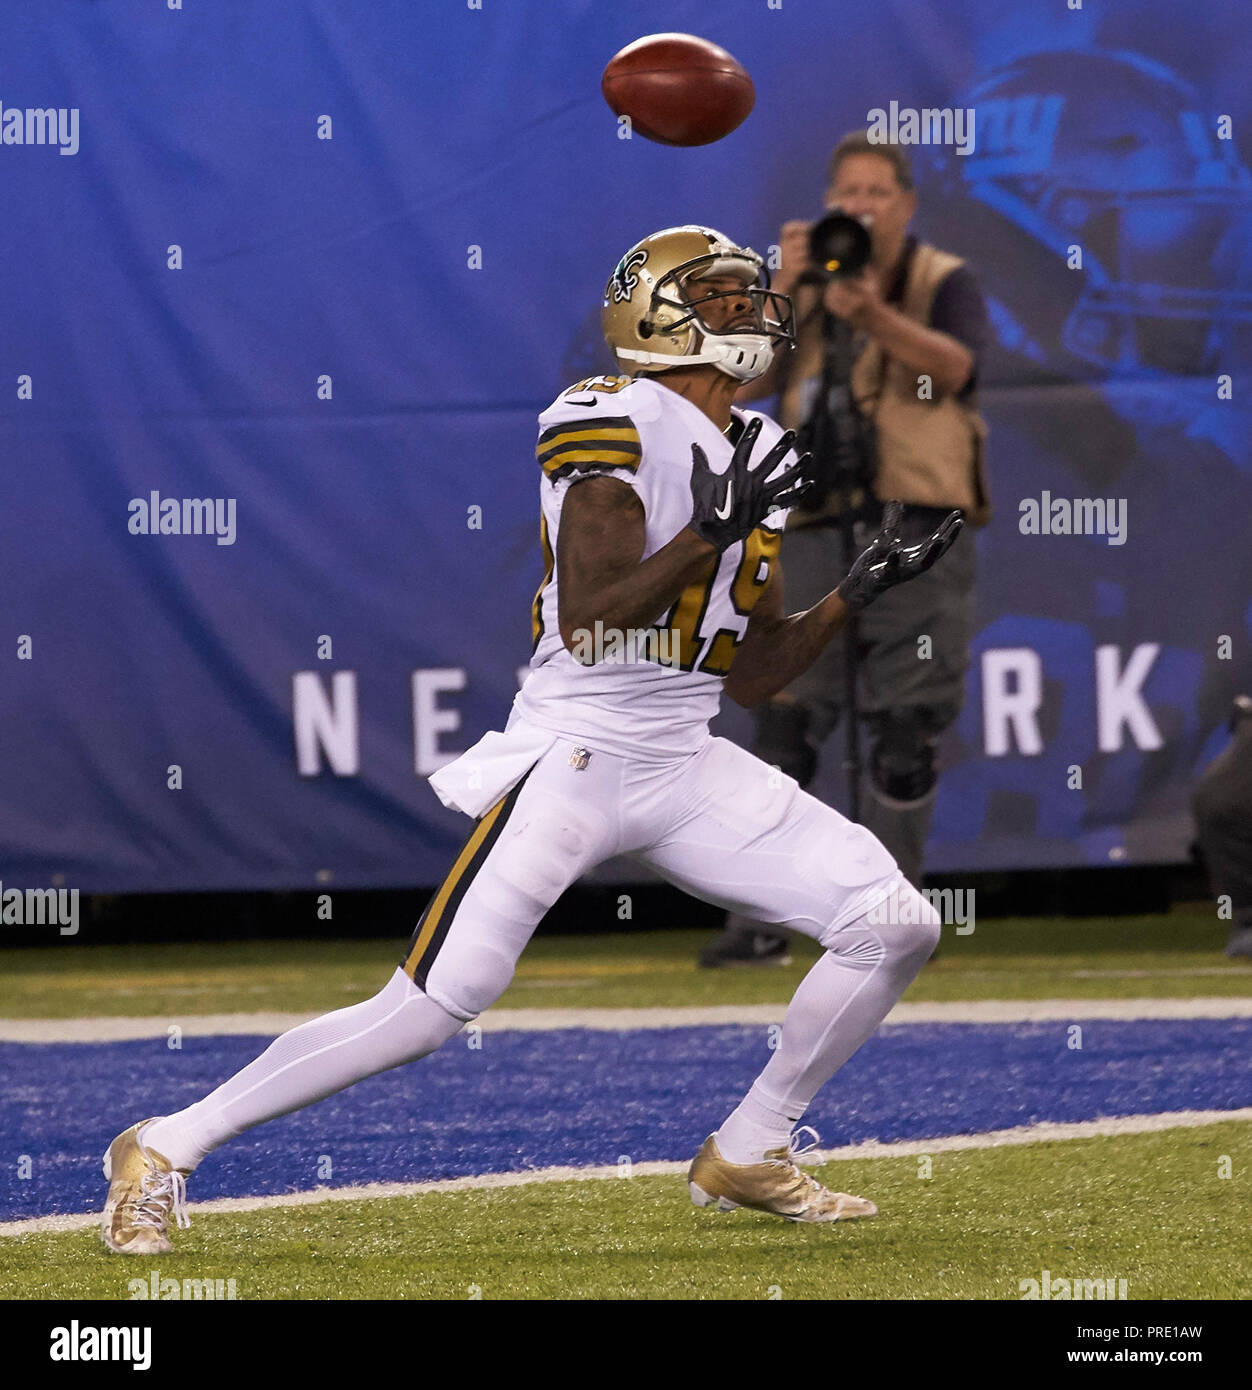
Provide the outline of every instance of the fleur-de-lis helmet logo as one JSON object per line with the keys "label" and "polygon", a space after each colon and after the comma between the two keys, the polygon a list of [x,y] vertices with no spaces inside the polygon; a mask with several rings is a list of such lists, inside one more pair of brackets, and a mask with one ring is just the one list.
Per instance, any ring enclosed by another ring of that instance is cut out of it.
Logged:
{"label": "fleur-de-lis helmet logo", "polygon": [[646,262],[648,255],[647,250],[640,250],[622,258],[613,272],[611,283],[613,302],[618,303],[629,301],[639,282],[635,270]]}

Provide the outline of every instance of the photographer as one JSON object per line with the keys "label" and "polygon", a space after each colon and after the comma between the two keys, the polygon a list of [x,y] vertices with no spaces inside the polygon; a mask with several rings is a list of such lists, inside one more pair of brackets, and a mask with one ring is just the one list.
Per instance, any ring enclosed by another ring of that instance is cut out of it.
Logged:
{"label": "photographer", "polygon": [[[813,451],[817,482],[807,506],[791,516],[784,542],[789,601],[805,608],[835,586],[880,524],[883,501],[896,497],[907,504],[902,532],[909,541],[928,533],[953,506],[964,510],[967,528],[984,526],[991,516],[982,454],[986,430],[975,403],[978,358],[989,332],[978,282],[962,261],[908,234],[917,201],[908,160],[898,146],[871,143],[863,131],[842,139],[831,157],[825,205],[860,221],[869,229],[869,263],[848,274],[813,264],[810,252],[811,223],[789,221],[781,231],[781,264],[772,285],[795,300],[796,348],[738,394],[739,402],[778,394],[780,423],[802,432],[803,446]],[[975,543],[972,536],[960,537],[942,565],[869,609],[856,627],[858,704],[870,741],[859,819],[887,846],[914,887],[921,887],[924,850],[936,795],[935,743],[961,712],[974,618]],[[805,675],[756,711],[756,754],[808,786],[817,770],[818,750],[838,724],[848,699],[844,637],[839,637]],[[734,916],[700,956],[704,966],[786,963],[787,938],[775,927]]]}
{"label": "photographer", "polygon": [[1230,898],[1232,924],[1225,954],[1232,957],[1252,957],[1252,697],[1240,694],[1234,702],[1229,723],[1232,740],[1204,771],[1193,793],[1192,804],[1200,844],[1214,896]]}

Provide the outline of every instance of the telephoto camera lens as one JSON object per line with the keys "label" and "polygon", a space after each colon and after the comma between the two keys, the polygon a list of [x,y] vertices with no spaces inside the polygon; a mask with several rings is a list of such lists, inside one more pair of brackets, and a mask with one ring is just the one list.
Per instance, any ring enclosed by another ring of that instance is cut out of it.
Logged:
{"label": "telephoto camera lens", "polygon": [[812,226],[809,238],[810,264],[825,278],[846,278],[856,275],[869,263],[871,256],[871,241],[867,221],[834,209]]}

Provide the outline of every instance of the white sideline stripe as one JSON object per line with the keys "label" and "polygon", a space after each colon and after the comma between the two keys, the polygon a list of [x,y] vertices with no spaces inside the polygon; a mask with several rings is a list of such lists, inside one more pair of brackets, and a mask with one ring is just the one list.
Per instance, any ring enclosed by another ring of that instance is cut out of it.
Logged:
{"label": "white sideline stripe", "polygon": [[[1064,1123],[1044,1123],[970,1135],[957,1135],[890,1143],[874,1141],[813,1152],[804,1158],[805,1166],[826,1162],[912,1156],[1194,1128],[1218,1123],[1252,1121],[1252,1107],[1229,1110],[1188,1110]],[[229,1198],[188,1204],[188,1210],[197,1214],[240,1212],[315,1205],[326,1202],[421,1196],[426,1194],[509,1188],[542,1183],[620,1179],[618,1164],[590,1167],[561,1166],[416,1183],[377,1183],[337,1189],[327,1188],[267,1197]],[[99,1225],[100,1213],[52,1215],[0,1224],[0,1238],[83,1230]],[[650,1161],[631,1164],[630,1176],[672,1176],[686,1172],[688,1162]]]}
{"label": "white sideline stripe", "polygon": [[[1252,996],[1182,998],[997,1000],[897,1004],[884,1021],[886,1026],[926,1023],[1016,1023],[1102,1019],[1211,1019],[1252,1017]],[[103,1017],[68,1019],[0,1019],[0,1042],[35,1043],[93,1043],[162,1037],[176,1024],[184,1036],[237,1035],[275,1036],[320,1015],[314,1012],[262,1012],[154,1017]],[[493,1009],[476,1021],[484,1032],[552,1030],[574,1028],[609,1031],[726,1025],[767,1025],[781,1022],[787,1005],[779,1004],[657,1008]]]}

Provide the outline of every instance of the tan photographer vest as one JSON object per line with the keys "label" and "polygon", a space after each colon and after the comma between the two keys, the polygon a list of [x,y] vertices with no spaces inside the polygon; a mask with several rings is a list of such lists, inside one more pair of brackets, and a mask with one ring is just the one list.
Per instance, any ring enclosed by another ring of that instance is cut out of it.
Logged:
{"label": "tan photographer vest", "polygon": [[[919,505],[963,508],[968,525],[980,528],[990,520],[991,510],[985,463],[986,425],[973,403],[948,395],[920,399],[918,373],[887,356],[872,339],[858,355],[851,374],[851,395],[861,413],[875,422],[879,461],[873,490],[880,501],[895,499]],[[902,298],[896,307],[906,316],[928,327],[933,299],[942,281],[964,261],[919,241],[910,260]],[[821,370],[821,333],[797,349],[797,359],[779,412],[784,422],[792,425],[803,381]],[[792,521],[800,526],[818,519],[819,514],[794,514]]]}

